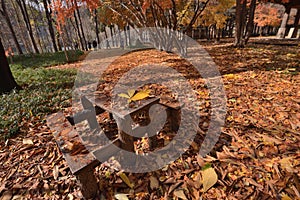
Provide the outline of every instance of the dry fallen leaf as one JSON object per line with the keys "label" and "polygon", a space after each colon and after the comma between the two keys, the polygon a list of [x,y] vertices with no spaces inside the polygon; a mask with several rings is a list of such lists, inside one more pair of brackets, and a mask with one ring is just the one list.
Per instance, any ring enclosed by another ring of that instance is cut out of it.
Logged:
{"label": "dry fallen leaf", "polygon": [[23,144],[28,145],[33,145],[34,144],[32,140],[30,139],[23,139]]}
{"label": "dry fallen leaf", "polygon": [[134,186],[134,184],[132,184],[126,174],[122,172],[121,172],[118,174],[123,181],[131,188],[135,187]]}
{"label": "dry fallen leaf", "polygon": [[218,177],[214,169],[213,168],[209,168],[202,171],[203,187],[203,192],[205,192],[209,189],[217,182],[218,178]]}
{"label": "dry fallen leaf", "polygon": [[175,196],[184,200],[187,200],[188,199],[184,193],[185,192],[181,189],[176,190],[174,192],[174,196]]}
{"label": "dry fallen leaf", "polygon": [[293,173],[294,171],[291,161],[292,158],[293,160],[293,157],[285,157],[287,158],[282,158],[279,162],[282,168],[286,170],[288,172]]}
{"label": "dry fallen leaf", "polygon": [[282,194],[282,199],[280,200],[292,200],[288,195],[284,194],[283,196]]}
{"label": "dry fallen leaf", "polygon": [[127,194],[117,194],[115,195],[114,195],[117,200],[129,200],[129,197],[128,199]]}
{"label": "dry fallen leaf", "polygon": [[152,190],[158,188],[159,187],[159,183],[156,177],[152,176],[150,178],[150,187]]}
{"label": "dry fallen leaf", "polygon": [[12,197],[12,191],[5,191],[1,197],[0,200],[10,200]]}
{"label": "dry fallen leaf", "polygon": [[59,167],[56,165],[53,170],[53,176],[55,180],[57,180],[59,175]]}

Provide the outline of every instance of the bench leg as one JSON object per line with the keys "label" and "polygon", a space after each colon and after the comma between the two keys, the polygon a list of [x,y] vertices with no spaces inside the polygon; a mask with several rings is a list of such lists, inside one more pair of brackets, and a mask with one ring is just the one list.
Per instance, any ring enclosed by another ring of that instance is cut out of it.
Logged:
{"label": "bench leg", "polygon": [[134,152],[134,137],[125,132],[121,130],[120,132],[119,130],[119,136],[122,143],[121,146],[121,148],[125,150],[130,152]]}
{"label": "bench leg", "polygon": [[81,186],[81,188],[82,194],[85,199],[91,199],[96,197],[98,193],[98,186],[96,178],[94,174],[94,169],[93,167],[89,167],[87,168],[82,170],[78,173],[75,175]]}
{"label": "bench leg", "polygon": [[125,117],[125,119],[122,119],[115,116],[115,120],[116,120],[119,131],[119,136],[121,143],[122,141],[121,148],[123,149],[130,152],[134,152],[134,137],[130,134],[132,134],[132,129],[131,124],[132,126],[132,120],[130,116]]}
{"label": "bench leg", "polygon": [[177,131],[179,130],[180,122],[180,115],[181,111],[178,109],[168,108],[167,110],[168,116],[168,118],[167,116],[170,126],[171,130],[173,131]]}

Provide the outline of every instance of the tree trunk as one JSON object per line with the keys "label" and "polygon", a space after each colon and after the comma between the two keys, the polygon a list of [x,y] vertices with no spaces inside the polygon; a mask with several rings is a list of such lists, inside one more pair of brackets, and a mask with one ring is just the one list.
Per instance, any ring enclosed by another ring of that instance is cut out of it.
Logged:
{"label": "tree trunk", "polygon": [[131,46],[131,38],[130,27],[128,24],[127,28],[128,38],[128,45]]}
{"label": "tree trunk", "polygon": [[81,34],[79,25],[78,21],[75,10],[74,12],[74,17],[76,26],[77,34],[79,38],[82,51],[83,50],[85,50],[84,44]]}
{"label": "tree trunk", "polygon": [[292,36],[292,38],[296,38],[297,36],[298,31],[299,27],[300,13],[300,8],[297,9],[297,14],[295,18],[294,25],[294,30]]}
{"label": "tree trunk", "polygon": [[9,92],[14,89],[21,89],[21,87],[16,83],[9,67],[9,65],[6,57],[5,52],[1,39],[0,40],[0,78],[0,94],[6,93]]}
{"label": "tree trunk", "polygon": [[31,40],[33,47],[35,51],[35,53],[39,53],[39,51],[36,43],[35,40],[33,33],[32,27],[31,26],[29,17],[26,5],[25,0],[17,0],[17,4],[18,4],[21,10],[22,15],[26,25],[27,30]]}
{"label": "tree trunk", "polygon": [[254,25],[254,20],[256,5],[256,0],[251,0],[249,13],[249,17],[246,29],[245,42],[245,44],[247,44],[249,40],[253,33]]}
{"label": "tree trunk", "polygon": [[125,26],[124,25],[123,29],[125,37],[125,44],[123,45],[128,46],[128,42],[127,29],[126,31],[127,27]]}
{"label": "tree trunk", "polygon": [[30,15],[31,17],[32,15],[33,23],[34,21],[33,26],[35,30],[37,43],[38,44],[42,54],[43,53],[44,53],[45,48],[46,44],[45,46],[45,41],[42,37],[40,26],[38,24],[38,20],[39,20],[34,13],[33,9],[30,5],[29,7]]}
{"label": "tree trunk", "polygon": [[290,11],[292,10],[288,7],[287,6],[282,20],[281,25],[278,31],[277,36],[279,38],[285,38],[286,34],[286,26],[288,22],[290,15]]}
{"label": "tree trunk", "polygon": [[[20,30],[24,29],[23,28],[22,24],[23,26],[22,20],[20,14],[20,12],[17,6],[15,1],[11,1],[11,4],[14,10],[16,16],[18,27],[16,27]],[[26,37],[24,33],[22,33],[24,32],[20,33],[21,40],[25,47],[26,52],[28,53],[32,53],[32,51],[29,42],[28,44],[28,40],[24,37]]]}
{"label": "tree trunk", "polygon": [[110,28],[110,32],[112,41],[112,46],[115,47],[115,39],[113,31],[113,27],[115,26],[111,25],[108,27]]}
{"label": "tree trunk", "polygon": [[236,24],[235,35],[235,39],[234,46],[239,47],[244,47],[245,43],[244,39],[243,38],[244,29],[245,25],[246,6],[247,2],[246,0],[236,0]]}
{"label": "tree trunk", "polygon": [[1,3],[1,7],[2,9],[0,11],[1,15],[4,17],[7,24],[12,34],[13,39],[19,54],[23,54],[23,52],[17,39],[16,34],[14,30],[8,14],[6,9],[5,2],[6,1],[2,0]]}
{"label": "tree trunk", "polygon": [[100,44],[100,40],[99,33],[100,35],[99,27],[98,14],[97,9],[94,9],[94,13],[95,17],[94,15],[95,19],[94,17],[95,21],[95,26],[96,32],[97,44],[99,45]]}
{"label": "tree trunk", "polygon": [[88,51],[87,44],[83,28],[81,17],[79,9],[77,3],[75,2],[76,9],[78,17],[79,23],[80,28],[81,32],[84,45],[84,50]]}
{"label": "tree trunk", "polygon": [[52,42],[53,47],[55,52],[58,52],[58,48],[56,44],[55,37],[55,32],[53,26],[52,20],[53,22],[53,20],[51,16],[51,10],[48,5],[47,0],[43,0],[43,4],[45,11],[46,16],[48,25],[48,28]]}
{"label": "tree trunk", "polygon": [[57,39],[57,46],[60,52],[61,50],[62,52],[62,48],[60,40],[61,36],[59,32],[57,32],[56,41]]}

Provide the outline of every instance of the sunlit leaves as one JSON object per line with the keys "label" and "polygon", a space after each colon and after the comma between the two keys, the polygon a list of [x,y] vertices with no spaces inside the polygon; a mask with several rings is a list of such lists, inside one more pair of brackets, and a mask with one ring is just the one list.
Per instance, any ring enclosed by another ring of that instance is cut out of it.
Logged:
{"label": "sunlit leaves", "polygon": [[210,1],[207,7],[204,12],[203,16],[199,20],[197,24],[200,25],[210,26],[211,25],[216,25],[216,28],[222,28],[224,27],[229,15],[228,14],[228,10],[234,6],[235,4],[235,0],[212,0],[214,1]]}
{"label": "sunlit leaves", "polygon": [[283,12],[283,9],[279,9],[282,8],[277,4],[264,3],[260,3],[259,5],[258,3],[255,13],[255,20],[254,18],[255,24],[256,22],[258,26],[279,26],[280,24]]}
{"label": "sunlit leaves", "polygon": [[149,97],[150,93],[150,90],[144,90],[136,92],[136,90],[131,89],[127,91],[127,94],[125,93],[118,94],[119,97],[127,98],[129,103],[133,101],[137,101],[142,100],[148,97]]}

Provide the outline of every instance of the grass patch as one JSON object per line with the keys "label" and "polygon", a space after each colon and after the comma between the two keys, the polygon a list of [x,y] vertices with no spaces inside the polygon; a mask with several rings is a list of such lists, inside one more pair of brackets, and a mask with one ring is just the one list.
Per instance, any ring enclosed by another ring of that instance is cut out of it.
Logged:
{"label": "grass patch", "polygon": [[63,62],[63,58],[55,58],[56,61],[50,62],[51,55],[48,57],[42,65],[43,67],[36,67],[38,63],[42,61],[45,57],[41,55],[36,62],[33,58],[18,62],[26,64],[17,64],[11,65],[11,69],[16,81],[24,89],[20,91],[14,91],[8,94],[1,95],[0,98],[0,138],[3,139],[8,138],[20,133],[25,133],[30,129],[28,128],[35,125],[35,124],[43,122],[45,115],[55,112],[63,108],[71,106],[72,89],[74,85],[74,81],[78,71],[74,69],[67,69],[63,70],[57,69],[43,68],[56,63]]}
{"label": "grass patch", "polygon": [[[19,55],[13,56],[12,61],[13,59],[13,65],[20,66],[21,66],[25,68],[35,68],[52,66],[64,64],[68,63],[66,59],[65,54],[64,52],[58,52],[54,53],[35,54]],[[68,51],[69,63],[78,61],[80,57],[80,56],[84,54],[82,51],[77,50],[75,51]],[[8,61],[11,62],[11,60]]]}

